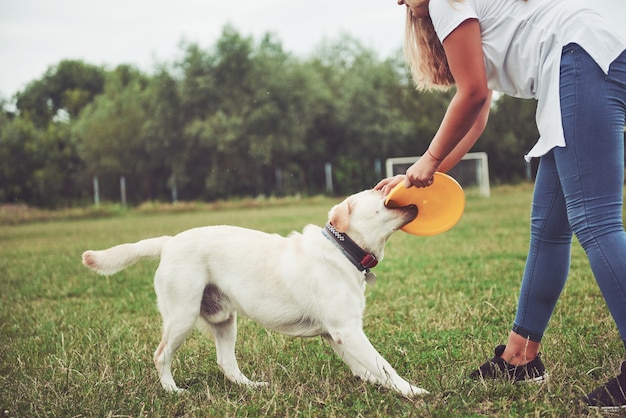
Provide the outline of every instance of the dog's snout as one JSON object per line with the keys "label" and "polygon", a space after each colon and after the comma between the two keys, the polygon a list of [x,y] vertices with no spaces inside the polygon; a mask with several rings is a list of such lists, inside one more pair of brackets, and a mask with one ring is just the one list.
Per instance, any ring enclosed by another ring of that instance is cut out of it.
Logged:
{"label": "dog's snout", "polygon": [[401,213],[401,218],[403,222],[404,225],[413,221],[418,215],[418,208],[416,205],[412,204],[411,205],[395,208],[394,210],[400,213]]}

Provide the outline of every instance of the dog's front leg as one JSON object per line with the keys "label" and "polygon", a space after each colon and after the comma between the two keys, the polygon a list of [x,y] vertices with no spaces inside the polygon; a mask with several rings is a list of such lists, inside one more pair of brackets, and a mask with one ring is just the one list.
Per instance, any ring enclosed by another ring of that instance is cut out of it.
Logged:
{"label": "dog's front leg", "polygon": [[331,332],[328,339],[333,349],[349,366],[352,372],[358,377],[367,381],[380,384],[385,387],[396,391],[407,397],[413,397],[429,393],[425,390],[414,386],[398,375],[394,368],[382,357],[372,345],[367,337],[361,329],[345,329]]}

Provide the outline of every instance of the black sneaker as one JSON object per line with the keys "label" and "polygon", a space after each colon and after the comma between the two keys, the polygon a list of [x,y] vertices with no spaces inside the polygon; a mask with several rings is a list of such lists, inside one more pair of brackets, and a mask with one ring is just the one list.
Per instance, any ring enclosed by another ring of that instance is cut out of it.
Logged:
{"label": "black sneaker", "polygon": [[617,412],[626,410],[626,361],[624,361],[621,366],[621,372],[617,377],[610,380],[605,384],[601,386],[583,398],[583,399],[591,409],[595,409],[604,412]]}
{"label": "black sneaker", "polygon": [[470,374],[470,379],[505,379],[514,383],[523,382],[530,382],[541,383],[547,380],[550,376],[546,372],[539,353],[535,359],[524,365],[518,366],[507,363],[501,357],[505,349],[505,345],[500,345],[495,348],[495,355],[490,361],[486,362]]}

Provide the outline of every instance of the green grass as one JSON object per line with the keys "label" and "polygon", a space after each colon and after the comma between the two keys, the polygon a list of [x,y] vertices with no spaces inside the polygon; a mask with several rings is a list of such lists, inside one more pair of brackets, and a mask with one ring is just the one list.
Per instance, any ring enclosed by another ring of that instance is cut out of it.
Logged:
{"label": "green grass", "polygon": [[143,262],[107,279],[83,268],[79,258],[84,249],[96,249],[209,224],[232,224],[285,234],[308,223],[323,224],[334,200],[321,198],[248,208],[243,205],[187,211],[129,210],[101,219],[60,220],[0,226],[0,416],[20,417],[123,416],[438,416],[575,416],[588,414],[576,399],[614,375],[624,354],[622,344],[579,245],[574,245],[570,278],[551,321],[542,349],[552,379],[545,385],[472,382],[465,377],[471,369],[491,357],[494,346],[505,341],[515,314],[516,301],[528,243],[528,226],[531,186],[496,187],[490,199],[470,195],[464,216],[457,226],[445,234],[427,238],[397,232],[388,243],[385,260],[375,269],[379,281],[366,291],[365,332],[382,355],[407,379],[433,394],[415,402],[354,379],[347,368],[321,339],[294,339],[270,332],[241,317],[237,351],[241,369],[252,379],[270,381],[268,389],[252,390],[229,383],[218,369],[212,341],[196,331],[179,350],[174,365],[175,380],[189,391],[179,396],[165,393],[161,388],[151,358],[160,338],[160,322],[151,280],[157,262]]}

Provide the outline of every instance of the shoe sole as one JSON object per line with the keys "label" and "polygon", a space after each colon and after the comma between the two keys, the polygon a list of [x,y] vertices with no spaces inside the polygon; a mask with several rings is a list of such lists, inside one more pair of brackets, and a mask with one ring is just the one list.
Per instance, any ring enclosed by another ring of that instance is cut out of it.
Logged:
{"label": "shoe sole", "polygon": [[[538,377],[520,380],[514,381],[510,378],[508,381],[515,384],[541,384],[546,382],[550,379],[550,375],[548,373],[544,373],[543,375]],[[470,377],[470,379],[475,380],[491,381],[504,380],[503,378],[499,378],[483,377],[482,376],[476,378]]]}
{"label": "shoe sole", "polygon": [[548,373],[545,373],[541,376],[537,377],[528,379],[520,380],[514,383],[531,384],[541,384],[549,380],[550,376]]}
{"label": "shoe sole", "polygon": [[626,405],[618,406],[589,406],[588,404],[588,409],[595,412],[603,413],[617,413],[621,412],[626,411]]}

